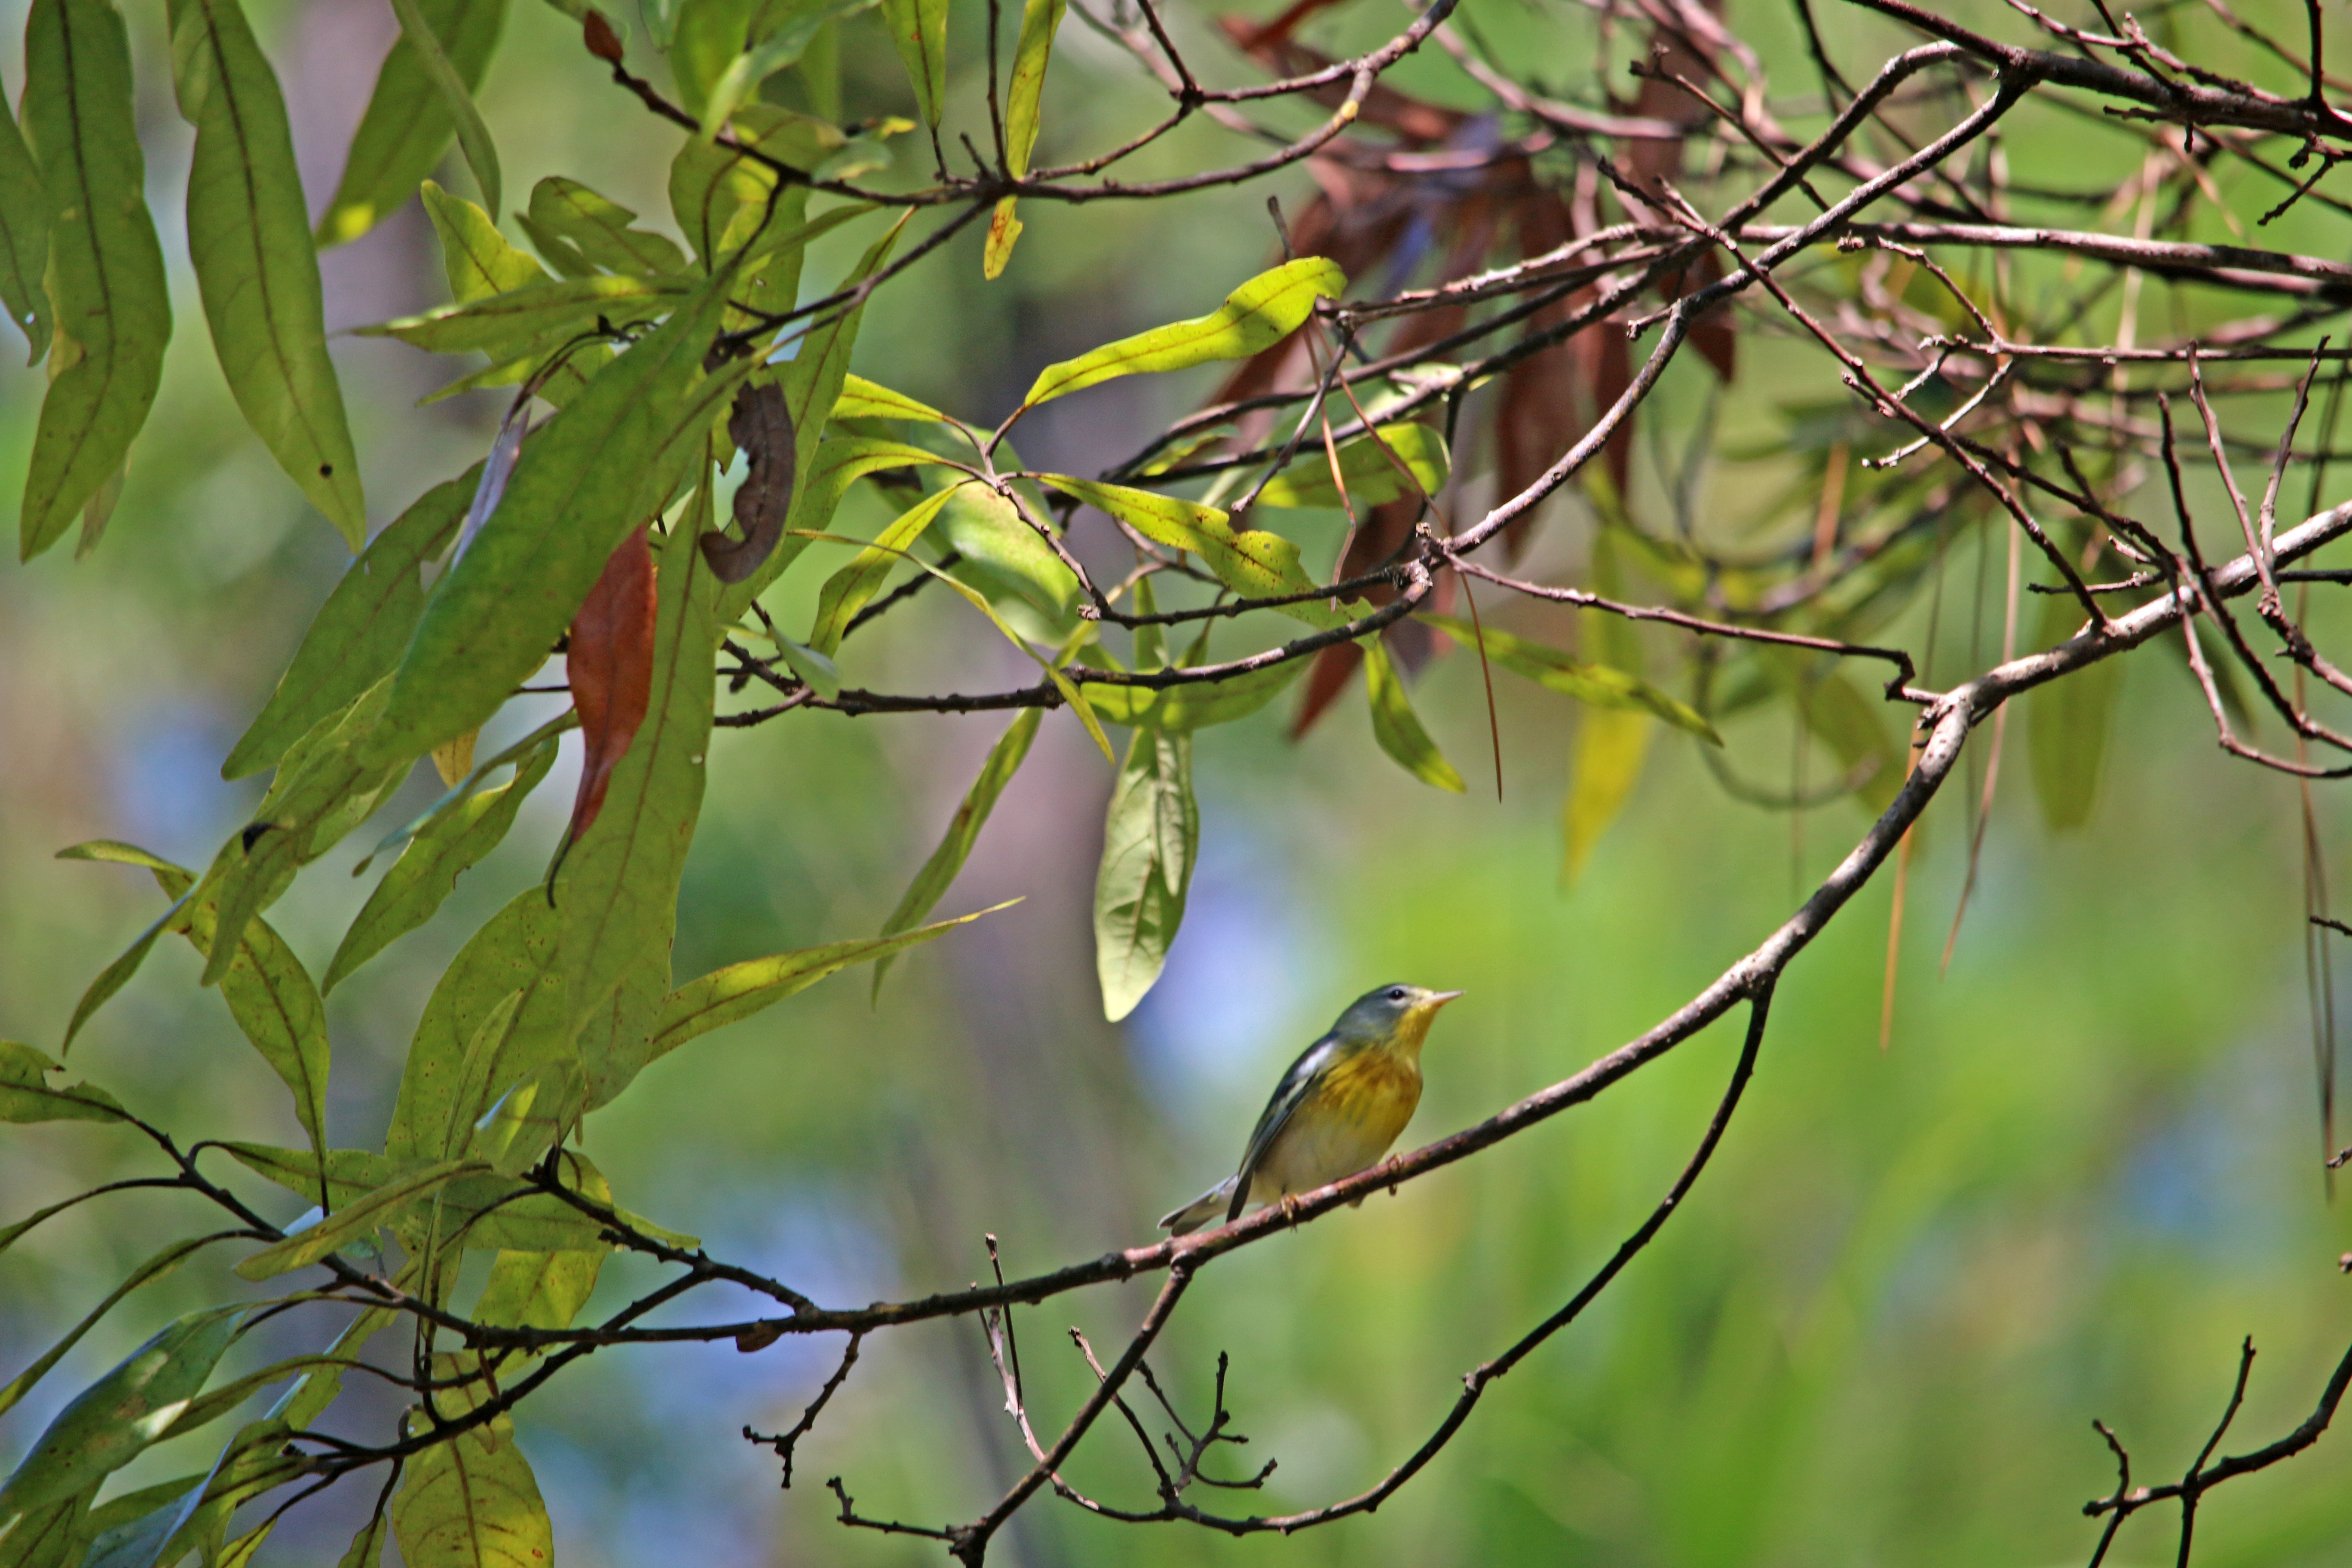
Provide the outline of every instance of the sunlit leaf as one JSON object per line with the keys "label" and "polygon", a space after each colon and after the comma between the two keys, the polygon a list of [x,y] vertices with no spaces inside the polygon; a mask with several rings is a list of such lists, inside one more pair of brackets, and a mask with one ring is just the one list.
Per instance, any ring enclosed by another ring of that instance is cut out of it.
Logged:
{"label": "sunlit leaf", "polygon": [[890,523],[877,536],[875,542],[824,584],[807,645],[827,657],[836,653],[849,621],[874,597],[887,575],[930,525],[955,490],[953,487],[929,495]]}
{"label": "sunlit leaf", "polygon": [[830,415],[834,418],[884,418],[943,423],[946,417],[936,410],[910,397],[853,374],[846,375]]}
{"label": "sunlit leaf", "polygon": [[1107,722],[1181,734],[1237,721],[1261,710],[1305,671],[1307,660],[1293,659],[1218,681],[1160,688],[1087,681],[1081,675],[1078,681],[1098,715]]}
{"label": "sunlit leaf", "polygon": [[[549,1568],[553,1560],[552,1527],[531,1470],[517,1445],[510,1418],[501,1416],[458,1433],[411,1458],[390,1509],[390,1521],[405,1568]],[[477,1379],[429,1394],[445,1421],[464,1415],[488,1397],[489,1387]],[[461,1358],[446,1354],[433,1357],[436,1376],[451,1380]],[[420,1414],[414,1422],[422,1430],[427,1420]]]}
{"label": "sunlit leaf", "polygon": [[51,379],[35,431],[20,516],[20,553],[26,560],[51,546],[121,467],[157,394],[172,320],[161,247],[144,200],[144,161],[138,141],[127,35],[122,17],[107,0],[34,0],[26,19],[22,127],[52,205],[47,280],[57,327]]}
{"label": "sunlit leaf", "polygon": [[698,112],[708,137],[748,102],[766,79],[798,62],[823,30],[845,17],[874,7],[877,0],[794,0],[790,5],[762,6],[762,14],[773,28],[752,37],[751,45],[729,60],[710,86]]}
{"label": "sunlit leaf", "polygon": [[[431,79],[414,45],[404,36],[395,41],[386,56],[350,148],[338,186],[317,226],[317,244],[327,247],[357,238],[404,204],[440,161],[454,139],[457,125],[446,96]],[[415,0],[415,7],[441,44],[449,63],[467,89],[478,89],[503,27],[508,0]]]}
{"label": "sunlit leaf", "polygon": [[1116,1023],[1129,1015],[1159,978],[1182,917],[1198,849],[1199,818],[1192,784],[1191,739],[1185,734],[1139,729],[1133,734],[1110,795],[1094,903],[1097,968],[1106,1018]]}
{"label": "sunlit leaf", "polygon": [[18,128],[15,116],[0,90],[0,301],[29,343],[28,363],[37,363],[48,350],[52,332],[51,310],[44,278],[47,261],[51,219],[50,200],[41,180],[38,167]]}
{"label": "sunlit leaf", "polygon": [[[1298,545],[1284,536],[1265,530],[1234,530],[1226,514],[1215,508],[1152,492],[1060,475],[1044,474],[1038,479],[1115,515],[1157,543],[1195,553],[1219,580],[1240,594],[1255,598],[1312,592],[1318,585],[1300,564]],[[1322,627],[1340,626],[1365,608],[1358,603],[1335,612],[1325,599],[1312,599],[1282,607],[1281,613]]]}
{"label": "sunlit leaf", "polygon": [[311,1264],[343,1247],[366,1237],[399,1209],[448,1184],[456,1176],[484,1168],[468,1161],[444,1161],[409,1172],[352,1201],[306,1229],[297,1231],[240,1261],[235,1271],[245,1279],[260,1280]]}
{"label": "sunlit leaf", "polygon": [[[47,1426],[0,1491],[0,1520],[71,1496],[131,1461],[168,1426],[202,1389],[217,1362],[239,1332],[242,1305],[190,1313],[177,1320],[74,1398]],[[20,1398],[22,1379],[0,1393],[0,1410]]]}
{"label": "sunlit leaf", "polygon": [[[1595,707],[1643,710],[1685,731],[1720,746],[1722,739],[1706,719],[1689,707],[1635,677],[1605,665],[1585,663],[1562,651],[1488,627],[1482,637],[1485,652],[1495,665]],[[1425,612],[1415,616],[1474,649],[1483,645],[1478,631],[1469,620]]]}
{"label": "sunlit leaf", "polygon": [[[1442,433],[1414,422],[1378,426],[1378,440],[1369,434],[1339,447],[1339,459],[1349,502],[1361,507],[1419,495],[1435,496],[1444,489],[1449,471],[1449,459]],[[1265,485],[1256,504],[1279,508],[1339,508],[1342,499],[1332,479],[1328,455],[1318,447],[1297,458]],[[1396,462],[1402,462],[1420,488],[1415,492],[1397,472]]]}
{"label": "sunlit leaf", "polygon": [[875,938],[849,941],[746,961],[715,971],[675,990],[664,1000],[648,1057],[660,1057],[702,1034],[751,1016],[849,966],[886,959],[1010,905],[1001,904],[968,915]]}
{"label": "sunlit leaf", "polygon": [[547,272],[536,260],[504,238],[490,214],[476,204],[451,194],[428,179],[420,186],[424,203],[441,243],[445,270],[454,300],[460,303],[478,300],[549,281]]}
{"label": "sunlit leaf", "polygon": [[[890,939],[915,927],[939,901],[955,879],[1001,794],[1024,761],[1042,722],[1042,709],[1023,710],[993,746],[980,773],[958,807],[941,840],[921,868],[882,929],[882,939]],[[892,953],[879,953],[872,989],[876,997],[893,962]]]}
{"label": "sunlit leaf", "polygon": [[[1297,329],[1311,313],[1318,297],[1338,297],[1347,285],[1344,273],[1328,258],[1312,257],[1297,259],[1256,276],[1234,290],[1217,310],[1200,318],[1163,326],[1104,345],[1077,358],[1047,367],[1036,379],[1024,400],[1024,407],[1128,374],[1175,371],[1211,362],[1248,358],[1273,345]],[[1032,5],[1050,4],[1052,0],[1031,0]]]}
{"label": "sunlit leaf", "polygon": [[1466,786],[1457,772],[1444,756],[1413,711],[1397,671],[1383,645],[1376,638],[1364,642],[1364,667],[1373,733],[1381,749],[1413,775],[1430,785],[1462,794]]}
{"label": "sunlit leaf", "polygon": [[605,1254],[600,1250],[539,1252],[501,1250],[494,1258],[488,1279],[470,1316],[476,1321],[493,1325],[552,1329],[569,1328],[593,1291]]}
{"label": "sunlit leaf", "polygon": [[248,423],[281,467],[357,552],[366,538],[366,510],[339,382],[326,350],[321,288],[284,100],[237,0],[170,0],[173,79],[180,109],[195,130],[187,188],[187,239],[200,293],[225,380]]}
{"label": "sunlit leaf", "polygon": [[528,214],[536,222],[572,243],[586,260],[611,272],[653,278],[683,271],[688,259],[674,242],[660,235],[632,226],[637,215],[575,181],[558,175],[541,179],[532,189]]}

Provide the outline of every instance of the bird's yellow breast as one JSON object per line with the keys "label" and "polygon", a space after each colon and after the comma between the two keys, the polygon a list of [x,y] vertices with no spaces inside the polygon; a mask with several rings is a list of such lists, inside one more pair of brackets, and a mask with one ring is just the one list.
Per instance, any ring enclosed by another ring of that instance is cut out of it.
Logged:
{"label": "bird's yellow breast", "polygon": [[1252,1184],[1253,1201],[1272,1203],[1286,1194],[1308,1191],[1367,1168],[1385,1153],[1412,1117],[1422,1090],[1422,1076],[1412,1053],[1376,1046],[1350,1054],[1327,1068],[1269,1149]]}

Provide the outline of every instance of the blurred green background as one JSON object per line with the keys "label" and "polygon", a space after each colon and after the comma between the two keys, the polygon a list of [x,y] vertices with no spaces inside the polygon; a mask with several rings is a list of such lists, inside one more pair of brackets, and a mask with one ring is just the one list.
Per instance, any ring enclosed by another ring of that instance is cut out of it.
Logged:
{"label": "blurred green background", "polygon": [[[1379,1513],[1286,1541],[1106,1525],[1047,1498],[1024,1511],[1002,1550],[1017,1563],[2052,1563],[2085,1559],[2095,1532],[2079,1508],[2115,1479],[2094,1415],[2123,1433],[2144,1480],[2178,1475],[2221,1410],[2243,1334],[2261,1349],[2234,1446],[2267,1440],[2302,1417],[2352,1329],[2334,1261],[2352,1233],[2324,1184],[2303,961],[2296,789],[2222,759],[2177,658],[2131,658],[2098,808],[2085,830],[2053,837],[2034,810],[2018,726],[1949,973],[1937,965],[1966,866],[1961,783],[1932,809],[1911,870],[1891,1047],[1878,1044],[1891,890],[1876,882],[1788,976],[1748,1105],[1686,1209],[1590,1315],[1503,1382],[1431,1469]],[[984,1232],[1023,1272],[1147,1238],[1152,1218],[1225,1172],[1279,1068],[1357,993],[1393,978],[1469,991],[1433,1033],[1416,1144],[1562,1077],[1652,1024],[1776,925],[1864,825],[1850,802],[1792,816],[1733,804],[1681,737],[1660,736],[1631,805],[1575,886],[1561,886],[1558,810],[1576,710],[1545,691],[1499,682],[1504,797],[1494,799],[1479,671],[1454,656],[1416,684],[1417,705],[1473,786],[1458,798],[1418,786],[1379,754],[1353,702],[1295,745],[1276,710],[1201,741],[1203,863],[1167,977],[1124,1028],[1100,1021],[1087,919],[1108,770],[1067,715],[1054,714],[942,912],[1026,900],[902,962],[877,1008],[856,971],[664,1060],[588,1129],[588,1146],[630,1206],[835,1303],[960,1285],[985,1272]],[[246,431],[222,388],[177,234],[188,133],[171,106],[157,5],[131,6],[153,199],[177,289],[165,388],[93,557],[0,567],[0,1032],[54,1050],[82,986],[161,907],[144,874],[50,858],[100,835],[200,862],[259,795],[216,772],[346,559]],[[1153,1362],[1197,1421],[1219,1352],[1230,1352],[1238,1469],[1280,1461],[1253,1510],[1307,1507],[1366,1486],[1422,1440],[1468,1371],[1565,1299],[1654,1204],[1695,1142],[1737,1047],[1722,1026],[1599,1101],[1403,1191],[1240,1254],[1205,1274]],[[843,1531],[821,1480],[841,1474],[864,1512],[935,1524],[971,1516],[1025,1463],[972,1323],[882,1336],[802,1452],[793,1491],[737,1430],[788,1426],[831,1366],[836,1344],[654,1349],[593,1357],[520,1415],[567,1565],[933,1562],[937,1545]],[[1003,721],[803,715],[719,739],[682,907],[677,973],[877,929]],[[875,305],[857,349],[862,372],[967,416],[999,418],[1042,364],[1123,331],[1199,311],[1272,254],[1260,188],[1116,210],[1038,204],[1008,276],[983,285],[976,229]],[[76,1045],[73,1064],[181,1135],[299,1141],[284,1098],[181,949],[163,948]],[[515,191],[562,172],[657,218],[672,136],[605,86],[556,11],[519,0],[482,98]],[[439,970],[478,922],[539,872],[562,827],[577,759],[569,750],[511,837],[442,911],[334,994],[333,1142],[380,1140],[409,1033]],[[377,523],[484,448],[497,402],[412,403],[459,369],[382,341],[336,343]],[[0,1260],[0,1372],[12,1373],[174,1229],[170,1199],[126,1194],[43,1229]],[[256,6],[288,91],[314,205],[323,202],[394,23],[373,0]],[[2352,1563],[2352,1433],[2228,1489],[2200,1515],[2201,1564]],[[853,676],[884,689],[981,688],[1024,678],[992,631],[935,599],[887,620],[851,652]],[[1160,112],[1158,93],[1074,16],[1048,86],[1046,156],[1103,145]],[[324,262],[331,329],[443,299],[430,233],[415,205]],[[1207,388],[1127,381],[1024,423],[1032,464],[1095,472]],[[146,1163],[129,1134],[60,1123],[0,1138],[5,1219]],[[149,1289],[100,1327],[0,1432],[0,1461],[166,1314],[234,1283],[214,1264]],[[1017,1315],[1041,1412],[1066,1413],[1090,1383],[1064,1331],[1116,1342],[1143,1307],[1148,1280]],[[1719,430],[1727,450],[1781,440],[1789,396],[1834,397],[1817,356],[1752,331]],[[2000,558],[1964,537],[1948,554],[1931,680],[1956,680],[1998,654]],[[1592,80],[1590,20],[1553,1],[1472,0],[1469,14],[1557,88]],[[2138,153],[2077,118],[2028,110],[2006,140],[2019,179],[2119,184]],[[366,891],[345,873],[379,825],[306,876],[271,919],[318,971]],[[1657,475],[1698,423],[1707,373],[1677,364],[1650,416],[1633,503],[1664,507]],[[905,112],[905,80],[871,15],[844,31],[845,113]],[[263,1563],[331,1561],[372,1498],[358,1481],[281,1525]],[[1150,1476],[1124,1431],[1104,1426],[1070,1473],[1097,1496],[1149,1507]],[[1710,468],[1697,510],[1729,531],[1792,471],[1786,458]],[[0,491],[19,484],[45,371],[0,366]],[[1783,712],[1730,727],[1732,765],[1780,784],[1808,764]],[[1789,15],[1742,4],[1732,14],[1790,94],[1810,89]],[[1530,567],[1574,579],[1591,520],[1559,501]],[[1856,77],[1906,40],[1830,7],[1831,47]],[[1243,156],[1239,140],[1202,128],[1139,160],[1139,175]],[[2264,232],[2279,247],[2343,255],[2342,217],[2306,206]],[[856,225],[816,247],[804,292],[828,289],[870,235]],[[1176,23],[1219,80],[1255,79],[1189,7]],[[1452,102],[1478,99],[1443,60],[1412,60],[1398,79]],[[2127,1530],[2116,1562],[2169,1560],[2168,1513]],[[1378,36],[1399,14],[1361,8],[1309,36],[1334,44]],[[0,5],[0,79],[21,89],[21,2]],[[334,1419],[379,1433],[395,1405],[359,1386]],[[194,1441],[124,1473],[130,1486],[201,1463]],[[2278,195],[2222,169],[2223,192],[2247,219]],[[1328,565],[1340,521],[1303,515],[1310,566]],[[818,574],[803,571],[770,597],[793,626]],[[2279,70],[2216,43],[2202,58],[2270,81]],[[1511,609],[1501,623],[1563,641],[1574,625]],[[382,817],[403,821],[438,788],[415,779]],[[725,1319],[752,1309],[712,1292],[682,1315]],[[955,12],[960,57],[977,52],[976,7]],[[858,497],[842,526],[870,530],[884,504]],[[616,1261],[600,1300],[651,1277]],[[2322,831],[2340,844],[2346,813],[2323,791]],[[2150,312],[2210,310],[2149,288]],[[538,721],[520,702],[488,739]],[[1920,641],[1924,599],[1895,630]]]}

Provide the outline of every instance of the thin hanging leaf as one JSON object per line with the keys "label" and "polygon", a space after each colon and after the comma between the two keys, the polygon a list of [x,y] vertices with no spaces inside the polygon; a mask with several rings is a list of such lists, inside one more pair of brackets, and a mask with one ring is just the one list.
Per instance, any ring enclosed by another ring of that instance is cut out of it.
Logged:
{"label": "thin hanging leaf", "polygon": [[[429,74],[415,46],[403,35],[388,51],[350,149],[339,184],[318,225],[315,242],[323,248],[358,238],[404,204],[438,163],[455,138],[456,123],[448,100]],[[463,85],[470,90],[478,88],[499,41],[507,13],[507,0],[416,0],[416,6]]]}
{"label": "thin hanging leaf", "polygon": [[187,186],[188,246],[222,373],[247,421],[280,466],[357,552],[366,539],[366,510],[339,382],[326,349],[320,278],[279,84],[236,0],[169,0],[174,89],[183,116],[196,129]]}
{"label": "thin hanging leaf", "polygon": [[702,1034],[756,1014],[840,971],[858,963],[881,961],[1019,901],[1014,900],[961,917],[875,938],[850,941],[742,962],[713,972],[671,992],[664,1001],[656,1024],[648,1058],[658,1058]]}
{"label": "thin hanging leaf", "polygon": [[50,240],[51,205],[37,164],[0,89],[0,302],[27,340],[30,350],[27,363],[37,363],[48,351],[52,331],[51,311],[45,279]]}
{"label": "thin hanging leaf", "polygon": [[613,553],[572,624],[567,658],[567,677],[584,742],[583,761],[566,843],[574,842],[592,826],[601,810],[613,771],[629,747],[646,716],[651,690],[657,598],[646,529],[639,527]]}
{"label": "thin hanging leaf", "polygon": [[[2119,660],[2106,659],[2030,691],[2024,700],[2030,772],[2043,819],[2053,833],[2070,832],[2086,824],[2097,800],[2105,757],[2124,667]],[[2044,599],[2036,647],[2053,647],[2072,635],[2082,617],[2072,598],[2053,594]]]}
{"label": "thin hanging leaf", "polygon": [[[1008,174],[1016,180],[1026,175],[1039,131],[1044,81],[1055,38],[1066,8],[1066,0],[1025,0],[1004,110],[1004,147]],[[992,217],[984,257],[984,275],[992,279],[1001,275],[1023,226],[1015,216],[1016,197],[1002,197]]]}
{"label": "thin hanging leaf", "polygon": [[1366,686],[1374,735],[1381,749],[1418,779],[1435,787],[1460,794],[1465,790],[1465,783],[1419,721],[1385,647],[1376,638],[1363,643]]}
{"label": "thin hanging leaf", "polygon": [[[883,927],[880,940],[891,939],[915,927],[936,905],[956,878],[1002,792],[1021,765],[1042,723],[1042,709],[1027,709],[1020,712],[993,747],[980,773],[959,805],[940,844],[924,864]],[[891,952],[879,954],[873,984],[873,995],[877,997],[894,959]]]}
{"label": "thin hanging leaf", "polygon": [[881,17],[906,68],[921,118],[935,131],[940,126],[946,100],[948,0],[880,0]]}
{"label": "thin hanging leaf", "polygon": [[[1429,426],[1410,422],[1377,426],[1378,440],[1369,434],[1339,448],[1339,475],[1350,502],[1361,507],[1441,492],[1448,478],[1449,458],[1442,434]],[[1296,459],[1262,489],[1256,504],[1280,508],[1339,508],[1343,501],[1327,454],[1317,450]],[[1421,489],[1411,491],[1396,471],[1395,461],[1402,461]]]}
{"label": "thin hanging leaf", "polygon": [[1181,920],[1198,849],[1199,820],[1192,785],[1190,736],[1138,729],[1132,736],[1110,797],[1094,902],[1097,966],[1106,1017],[1115,1023],[1129,1014],[1159,978]]}
{"label": "thin hanging leaf", "polygon": [[425,77],[436,89],[455,122],[457,138],[468,166],[483,194],[485,209],[495,214],[502,208],[501,174],[493,140],[474,102],[468,84],[457,69],[420,8],[420,0],[390,0],[402,26],[402,41],[410,46]]}
{"label": "thin hanging leaf", "polygon": [[1602,833],[1630,799],[1648,748],[1654,720],[1648,712],[1622,709],[1596,709],[1580,715],[1572,752],[1570,786],[1565,799],[1563,881],[1571,885],[1579,879]]}
{"label": "thin hanging leaf", "polygon": [[47,282],[58,325],[52,374],[35,435],[20,516],[20,554],[27,560],[52,545],[120,468],[155,398],[172,322],[162,251],[144,199],[144,162],[138,142],[127,35],[121,16],[107,0],[34,0],[26,28],[26,84],[21,124],[53,206]]}
{"label": "thin hanging leaf", "polygon": [[1318,297],[1337,298],[1346,288],[1346,277],[1336,264],[1325,258],[1307,256],[1262,273],[1235,289],[1218,310],[1203,317],[1163,326],[1109,343],[1074,359],[1047,367],[1037,378],[1024,401],[1024,408],[1123,375],[1176,371],[1210,362],[1249,358],[1281,341],[1306,321]]}
{"label": "thin hanging leaf", "polygon": [[850,621],[873,597],[891,571],[929,528],[955,490],[952,487],[929,494],[886,527],[873,543],[829,578],[822,587],[808,645],[822,655],[835,655]]}
{"label": "thin hanging leaf", "polygon": [[1596,707],[1645,710],[1716,745],[1724,743],[1711,723],[1693,709],[1632,675],[1605,665],[1585,663],[1562,651],[1489,627],[1482,637],[1467,620],[1425,612],[1415,616],[1474,649],[1482,647],[1495,664],[1539,684]]}
{"label": "thin hanging leaf", "polygon": [[732,500],[732,511],[740,534],[734,538],[714,531],[702,534],[699,543],[705,558],[721,583],[742,583],[764,563],[781,541],[792,504],[797,458],[796,437],[783,389],[775,382],[758,382],[739,392],[727,426],[730,437],[747,457],[747,472]]}

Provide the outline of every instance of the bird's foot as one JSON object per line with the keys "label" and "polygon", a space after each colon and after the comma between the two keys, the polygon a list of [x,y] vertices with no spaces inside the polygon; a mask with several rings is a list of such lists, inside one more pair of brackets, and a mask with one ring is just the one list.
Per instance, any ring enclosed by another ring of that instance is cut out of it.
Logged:
{"label": "bird's foot", "polygon": [[1285,1193],[1278,1201],[1279,1205],[1290,1228],[1296,1229],[1299,1222],[1299,1205],[1296,1194]]}

